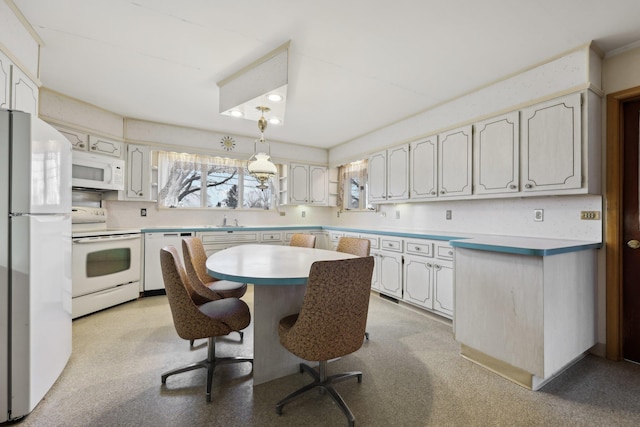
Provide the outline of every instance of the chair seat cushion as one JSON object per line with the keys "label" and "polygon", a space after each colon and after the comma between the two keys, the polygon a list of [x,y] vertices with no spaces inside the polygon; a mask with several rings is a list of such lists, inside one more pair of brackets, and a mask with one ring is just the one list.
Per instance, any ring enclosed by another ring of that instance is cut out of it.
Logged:
{"label": "chair seat cushion", "polygon": [[231,281],[225,280],[218,280],[212,282],[206,283],[207,287],[224,298],[228,298],[232,297],[239,298],[245,294],[247,290],[247,284],[245,283]]}
{"label": "chair seat cushion", "polygon": [[237,331],[245,328],[249,325],[251,317],[248,305],[243,301],[237,298],[225,298],[206,303],[198,307],[199,311],[206,315],[212,319],[217,320],[227,325],[233,330]]}

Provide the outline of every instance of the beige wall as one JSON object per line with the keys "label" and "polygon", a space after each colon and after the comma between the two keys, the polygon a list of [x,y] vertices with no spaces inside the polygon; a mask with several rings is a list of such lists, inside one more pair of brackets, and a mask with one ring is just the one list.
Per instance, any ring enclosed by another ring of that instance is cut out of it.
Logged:
{"label": "beige wall", "polygon": [[605,57],[603,68],[603,74],[602,78],[603,84],[603,89],[607,94],[616,92],[636,86],[640,86],[640,45],[634,49],[627,50],[616,55]]}

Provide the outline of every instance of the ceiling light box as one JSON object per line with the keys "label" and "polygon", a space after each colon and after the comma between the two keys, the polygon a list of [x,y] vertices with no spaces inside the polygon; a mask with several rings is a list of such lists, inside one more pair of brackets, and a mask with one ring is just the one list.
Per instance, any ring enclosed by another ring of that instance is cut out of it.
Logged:
{"label": "ceiling light box", "polygon": [[[274,124],[283,124],[284,120],[288,80],[288,53],[290,40],[279,47],[226,78],[217,83],[219,90],[219,110],[221,114],[256,121],[260,118],[262,113],[255,107],[264,106],[270,109],[268,120]],[[272,95],[279,95],[281,100],[277,100],[278,97]]]}

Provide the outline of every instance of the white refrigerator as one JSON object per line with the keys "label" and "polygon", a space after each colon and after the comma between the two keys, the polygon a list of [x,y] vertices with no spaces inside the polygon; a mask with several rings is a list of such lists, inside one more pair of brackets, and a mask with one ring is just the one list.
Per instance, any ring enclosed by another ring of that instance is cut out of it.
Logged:
{"label": "white refrigerator", "polygon": [[71,354],[71,149],[69,142],[56,130],[41,120],[26,113],[0,109],[0,422],[18,419],[30,413],[51,387],[63,370]]}

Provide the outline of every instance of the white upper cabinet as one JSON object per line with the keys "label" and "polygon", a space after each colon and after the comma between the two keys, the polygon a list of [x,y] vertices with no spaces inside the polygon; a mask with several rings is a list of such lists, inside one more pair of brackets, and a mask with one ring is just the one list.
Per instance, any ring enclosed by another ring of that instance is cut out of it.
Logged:
{"label": "white upper cabinet", "polygon": [[89,151],[93,153],[107,155],[119,158],[121,158],[123,151],[123,143],[105,138],[91,135],[89,137]]}
{"label": "white upper cabinet", "polygon": [[409,195],[408,191],[409,187],[408,183],[409,175],[409,145],[405,144],[387,150],[387,200],[390,201],[404,200],[408,199]]}
{"label": "white upper cabinet", "polygon": [[6,109],[10,109],[10,89],[11,85],[10,81],[11,77],[11,63],[9,59],[0,50],[0,108]]}
{"label": "white upper cabinet", "polygon": [[403,145],[385,150],[371,155],[368,160],[369,192],[369,201],[373,203],[380,202],[390,202],[403,201],[409,199],[409,144],[403,144]]}
{"label": "white upper cabinet", "polygon": [[423,199],[428,199],[437,197],[437,136],[434,135],[426,139],[412,142],[410,145],[410,181],[410,199],[414,200]]}
{"label": "white upper cabinet", "polygon": [[135,144],[127,144],[127,165],[126,188],[126,198],[132,200],[152,200],[152,196],[150,180],[151,174],[150,150],[148,146]]}
{"label": "white upper cabinet", "polygon": [[387,194],[386,186],[387,178],[386,155],[386,150],[371,155],[368,160],[368,181],[369,201],[373,203],[386,201],[386,192]]}
{"label": "white upper cabinet", "polygon": [[438,137],[438,179],[439,197],[450,197],[471,195],[472,191],[472,126],[468,125],[461,128],[455,129],[442,133]]}
{"label": "white upper cabinet", "polygon": [[36,116],[38,112],[38,103],[39,91],[38,86],[3,53],[0,50],[0,108],[18,110],[26,112]]}
{"label": "white upper cabinet", "polygon": [[521,128],[522,148],[521,153],[522,175],[522,192],[535,192],[547,190],[558,190],[579,189],[582,185],[582,176],[581,93],[576,93],[542,103],[523,109],[521,113]]}
{"label": "white upper cabinet", "polygon": [[72,148],[77,150],[88,151],[89,142],[89,137],[88,133],[65,127],[54,124],[54,127],[63,135],[68,139],[71,144]]}
{"label": "white upper cabinet", "polygon": [[285,184],[288,190],[285,194],[287,195],[288,203],[294,205],[305,205],[328,206],[328,199],[329,195],[328,186],[329,184],[327,167],[323,166],[291,163],[289,166]]}
{"label": "white upper cabinet", "polygon": [[474,194],[510,193],[519,191],[519,164],[520,160],[519,153],[519,112],[512,112],[505,115],[496,117],[476,123],[475,126],[473,151],[474,155]]}
{"label": "white upper cabinet", "polygon": [[329,190],[328,185],[329,185],[328,168],[323,166],[311,165],[309,167],[309,204],[315,205],[326,206],[328,205]]}
{"label": "white upper cabinet", "polygon": [[38,111],[38,86],[30,80],[19,68],[14,65],[12,68],[12,86],[11,90],[12,104],[12,109],[23,111],[31,114],[37,117]]}

